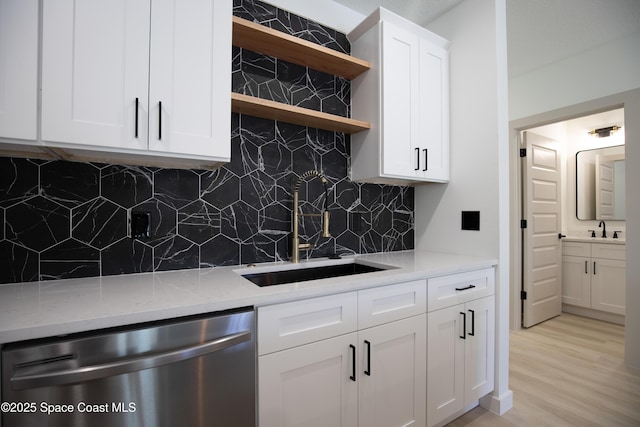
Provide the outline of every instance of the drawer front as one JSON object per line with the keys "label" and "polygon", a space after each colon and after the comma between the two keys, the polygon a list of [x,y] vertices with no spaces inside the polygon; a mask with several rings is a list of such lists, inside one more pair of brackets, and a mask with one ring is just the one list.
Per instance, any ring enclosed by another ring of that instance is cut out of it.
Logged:
{"label": "drawer front", "polygon": [[437,277],[428,279],[427,289],[428,293],[428,312],[487,296],[495,293],[495,270],[491,268]]}
{"label": "drawer front", "polygon": [[572,256],[587,257],[591,257],[591,243],[587,243],[571,242],[563,241],[562,246],[562,255]]}
{"label": "drawer front", "polygon": [[591,256],[594,258],[599,258],[615,260],[626,260],[626,245],[612,244],[592,244],[592,251]]}
{"label": "drawer front", "polygon": [[397,320],[421,314],[426,313],[427,298],[426,291],[426,280],[418,280],[416,281],[408,282],[359,291],[358,294],[358,325],[359,329],[364,329]]}
{"label": "drawer front", "polygon": [[258,354],[261,355],[321,340],[357,330],[357,292],[351,292],[268,306],[259,307],[257,311],[258,315]]}

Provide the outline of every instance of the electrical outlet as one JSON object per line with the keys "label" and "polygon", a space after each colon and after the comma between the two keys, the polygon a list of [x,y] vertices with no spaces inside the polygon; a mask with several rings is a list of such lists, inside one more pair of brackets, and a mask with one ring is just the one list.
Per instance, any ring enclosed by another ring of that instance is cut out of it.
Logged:
{"label": "electrical outlet", "polygon": [[142,239],[151,237],[151,212],[131,212],[130,230],[130,234],[133,239]]}

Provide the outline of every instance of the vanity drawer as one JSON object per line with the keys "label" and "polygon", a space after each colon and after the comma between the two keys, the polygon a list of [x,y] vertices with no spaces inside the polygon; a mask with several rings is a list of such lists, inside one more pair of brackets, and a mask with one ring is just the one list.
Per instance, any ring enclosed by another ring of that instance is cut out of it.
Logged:
{"label": "vanity drawer", "polygon": [[345,293],[261,307],[257,308],[258,354],[261,355],[325,339],[357,330],[357,322],[358,304],[357,292]]}
{"label": "vanity drawer", "polygon": [[495,293],[495,271],[493,267],[485,269],[437,277],[428,279],[428,312],[439,309],[455,305],[493,294]]}
{"label": "vanity drawer", "polygon": [[620,244],[597,244],[593,243],[591,250],[591,256],[594,258],[599,258],[615,260],[626,260],[626,245]]}
{"label": "vanity drawer", "polygon": [[573,242],[563,241],[562,246],[562,255],[574,256],[583,257],[591,257],[591,243],[587,243]]}
{"label": "vanity drawer", "polygon": [[419,280],[408,282],[385,286],[364,290],[358,292],[358,325],[359,329],[363,329],[379,325],[412,316],[426,313],[427,305],[427,295],[426,280]]}

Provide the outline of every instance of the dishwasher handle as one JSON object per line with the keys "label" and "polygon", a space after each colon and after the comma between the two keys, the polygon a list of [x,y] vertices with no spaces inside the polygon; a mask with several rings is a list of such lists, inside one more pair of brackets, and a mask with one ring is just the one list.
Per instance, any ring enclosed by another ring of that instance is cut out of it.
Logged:
{"label": "dishwasher handle", "polygon": [[78,368],[35,374],[22,374],[18,372],[11,378],[10,383],[13,390],[21,390],[38,387],[53,386],[77,383],[153,368],[202,356],[231,347],[251,339],[251,331],[245,331],[228,335],[200,344],[185,347],[175,350],[154,354],[149,354],[96,365],[83,366]]}

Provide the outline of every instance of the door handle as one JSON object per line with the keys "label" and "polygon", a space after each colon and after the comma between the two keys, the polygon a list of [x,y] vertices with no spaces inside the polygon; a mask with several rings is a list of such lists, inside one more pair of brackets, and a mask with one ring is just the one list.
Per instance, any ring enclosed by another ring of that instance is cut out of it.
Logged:
{"label": "door handle", "polygon": [[158,132],[158,139],[161,140],[162,140],[162,102],[160,101],[158,102],[159,112],[158,121],[159,125]]}
{"label": "door handle", "polygon": [[468,310],[471,314],[471,330],[468,335],[473,336],[475,336],[475,314],[474,310]]}
{"label": "door handle", "polygon": [[593,264],[593,274],[596,275],[596,261],[594,261]]}
{"label": "door handle", "polygon": [[464,312],[460,312],[461,316],[462,314],[462,319],[463,331],[461,336],[459,337],[466,340],[466,313]]}
{"label": "door handle", "polygon": [[137,140],[139,133],[138,135],[139,113],[139,99],[137,96],[135,99],[135,137]]}
{"label": "door handle", "polygon": [[424,155],[424,163],[425,165],[422,171],[427,171],[428,169],[428,149],[423,149]]}
{"label": "door handle", "polygon": [[588,262],[589,261],[585,260],[585,274],[588,274]]}
{"label": "door handle", "polygon": [[417,146],[415,149],[416,155],[416,162],[417,162],[416,166],[414,170],[418,171],[420,168],[420,150]]}
{"label": "door handle", "polygon": [[368,376],[371,376],[371,344],[368,340],[364,340],[365,346],[366,344],[367,358],[367,368],[368,369],[364,370],[364,374]]}
{"label": "door handle", "polygon": [[251,331],[245,331],[228,335],[200,344],[188,346],[171,351],[153,354],[148,354],[96,365],[83,366],[71,369],[65,369],[38,374],[20,373],[20,369],[16,370],[16,374],[10,379],[11,389],[20,390],[39,387],[54,386],[88,381],[153,368],[202,356],[231,347],[251,339]]}
{"label": "door handle", "polygon": [[349,378],[353,381],[355,382],[356,380],[356,347],[350,343],[349,347],[351,348],[352,352],[352,374]]}

